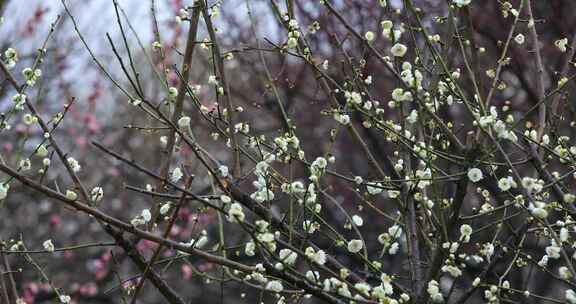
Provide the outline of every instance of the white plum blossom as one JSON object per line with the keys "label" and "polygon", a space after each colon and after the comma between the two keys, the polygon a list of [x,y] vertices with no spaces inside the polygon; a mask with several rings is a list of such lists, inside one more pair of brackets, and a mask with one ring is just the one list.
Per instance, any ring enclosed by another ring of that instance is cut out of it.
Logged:
{"label": "white plum blossom", "polygon": [[250,129],[250,125],[248,123],[244,122],[240,122],[234,125],[234,132],[237,133],[242,133],[246,134],[249,133]]}
{"label": "white plum blossom", "polygon": [[546,267],[548,263],[549,257],[546,255],[545,254],[537,264],[541,267]]}
{"label": "white plum blossom", "polygon": [[407,48],[404,44],[398,43],[397,43],[393,45],[390,50],[393,56],[398,57],[404,57],[408,49]]}
{"label": "white plum blossom", "polygon": [[218,81],[215,75],[210,75],[208,78],[208,83],[212,85],[218,85]]}
{"label": "white plum blossom", "polygon": [[389,198],[398,198],[400,195],[400,191],[396,190],[389,190],[386,192]]}
{"label": "white plum blossom", "polygon": [[76,192],[69,190],[67,190],[65,195],[69,200],[73,200],[73,201],[77,199],[77,195]]}
{"label": "white plum blossom", "polygon": [[17,61],[19,60],[17,51],[13,48],[8,48],[4,53],[5,60],[6,64],[6,67],[9,69],[13,68],[16,64]]}
{"label": "white plum blossom", "polygon": [[323,265],[325,264],[327,259],[326,254],[323,250],[320,250],[316,251],[311,247],[307,247],[305,251],[305,255],[316,264]]}
{"label": "white plum blossom", "polygon": [[555,46],[563,53],[567,51],[568,40],[567,38],[563,38],[555,41]]}
{"label": "white plum blossom", "polygon": [[[418,181],[417,187],[420,189],[424,189],[426,187],[431,185],[432,183],[431,179],[432,177],[432,172],[430,168],[426,168],[425,170],[417,170],[415,175],[418,179],[419,178],[423,180]],[[400,172],[403,168],[403,162],[400,162],[400,159],[399,162],[395,167],[396,167],[397,165]]]}
{"label": "white plum blossom", "polygon": [[368,183],[366,187],[369,194],[374,195],[375,195],[379,194],[383,192],[382,185],[381,183]]}
{"label": "white plum blossom", "polygon": [[10,185],[6,183],[0,182],[0,200],[2,200],[6,198],[10,187]]}
{"label": "white plum blossom", "polygon": [[173,202],[168,202],[164,203],[160,208],[159,211],[161,215],[163,215],[167,214],[171,207],[172,203]]}
{"label": "white plum blossom", "polygon": [[350,241],[349,240],[347,247],[348,251],[352,253],[357,253],[361,251],[363,247],[364,246],[362,241],[357,239],[355,239]]}
{"label": "white plum blossom", "polygon": [[363,299],[362,295],[368,295],[372,288],[369,284],[365,283],[361,282],[363,283],[357,283],[354,285],[355,289],[361,294],[355,296],[355,298],[359,299]]}
{"label": "white plum blossom", "polygon": [[257,180],[253,182],[254,187],[258,189],[249,196],[257,202],[260,203],[273,200],[275,196],[273,191],[269,188],[269,184],[267,180],[268,168],[270,167],[269,162],[274,161],[274,157],[264,156],[265,160],[258,162],[254,171],[254,173],[257,177]]}
{"label": "white plum blossom", "polygon": [[521,181],[522,187],[523,187],[529,192],[538,193],[542,191],[544,182],[541,180],[534,178],[528,177],[524,177]]}
{"label": "white plum blossom", "polygon": [[567,289],[565,292],[565,297],[568,303],[571,304],[576,304],[576,293],[575,291],[571,289]]}
{"label": "white plum blossom", "polygon": [[222,165],[218,167],[218,170],[221,176],[224,177],[228,177],[229,175],[229,168],[227,166],[223,165]]}
{"label": "white plum blossom", "polygon": [[38,120],[39,119],[35,116],[27,113],[23,117],[23,121],[26,125],[30,125],[35,124]]}
{"label": "white plum blossom", "polygon": [[48,154],[49,153],[47,147],[46,149],[46,145],[40,145],[37,150],[36,153],[37,156],[40,157],[46,157]]}
{"label": "white plum blossom", "polygon": [[381,27],[385,30],[391,30],[393,27],[393,22],[389,20],[385,20],[381,22]]}
{"label": "white plum blossom", "polygon": [[346,114],[342,114],[337,112],[337,113],[334,114],[334,119],[340,123],[340,124],[344,125],[348,125],[350,122],[350,116]]}
{"label": "white plum blossom", "polygon": [[318,271],[314,271],[308,270],[305,275],[306,279],[313,282],[318,282],[320,279],[320,275]]}
{"label": "white plum blossom", "polygon": [[567,242],[570,236],[569,233],[568,229],[566,227],[562,227],[560,230],[559,237],[561,242]]}
{"label": "white plum blossom", "polygon": [[162,47],[162,46],[161,42],[157,41],[154,41],[152,44],[152,46],[155,52],[156,51],[157,51],[161,49]]}
{"label": "white plum blossom", "polygon": [[292,49],[297,47],[298,41],[296,37],[289,37],[286,44],[287,48]]}
{"label": "white plum blossom", "polygon": [[380,285],[384,294],[384,295],[388,296],[393,294],[392,277],[385,273],[382,273],[380,277],[382,284]]}
{"label": "white plum blossom", "polygon": [[30,159],[23,159],[19,161],[19,166],[22,171],[25,171],[30,170],[31,166],[31,162]]}
{"label": "white plum blossom", "polygon": [[177,183],[183,176],[182,170],[178,167],[176,167],[173,171],[171,175],[171,180],[173,183]]}
{"label": "white plum blossom", "polygon": [[546,144],[544,145],[549,145],[550,143],[550,136],[548,134],[544,134],[542,137],[542,143]]}
{"label": "white plum blossom", "polygon": [[[414,100],[414,97],[410,91],[405,91],[405,90],[401,88],[397,88],[392,91],[392,99],[397,102],[407,101],[411,101]],[[393,104],[389,104],[389,106],[394,107],[398,104],[396,103],[391,103]]]}
{"label": "white plum blossom", "polygon": [[189,13],[186,9],[182,8],[179,11],[177,16],[175,16],[175,20],[178,24],[182,23],[183,20],[187,20],[190,18],[190,14]]}
{"label": "white plum blossom", "polygon": [[366,77],[364,81],[364,83],[368,85],[372,84],[372,76],[370,75]]}
{"label": "white plum blossom", "polygon": [[272,280],[274,281],[269,281],[266,285],[265,289],[274,292],[282,292],[283,290],[283,286],[281,281],[277,280]]}
{"label": "white plum blossom", "polygon": [[81,166],[79,165],[78,161],[71,157],[70,157],[66,159],[68,160],[67,161],[72,170],[76,173],[80,171],[81,170]]}
{"label": "white plum blossom", "polygon": [[470,225],[466,224],[465,224],[460,227],[460,241],[461,239],[464,243],[468,243],[470,241],[470,237],[473,231],[472,227]]}
{"label": "white plum blossom", "polygon": [[280,250],[279,255],[280,260],[285,264],[290,265],[294,265],[296,261],[298,256],[296,252],[295,252],[290,249],[287,248]]}
{"label": "white plum blossom", "polygon": [[178,121],[178,126],[181,128],[185,128],[189,127],[191,119],[189,116],[182,116]]}
{"label": "white plum blossom", "polygon": [[320,265],[324,265],[326,263],[327,257],[324,251],[322,250],[320,250],[314,254],[313,259],[314,262]]}
{"label": "white plum blossom", "polygon": [[228,220],[235,223],[238,222],[243,222],[245,218],[245,215],[242,208],[242,205],[238,203],[232,203],[228,211]]}
{"label": "white plum blossom", "polygon": [[521,45],[525,42],[525,38],[523,34],[517,34],[514,38],[515,42],[520,45]]}
{"label": "white plum blossom", "polygon": [[290,184],[286,183],[282,185],[282,189],[284,193],[293,194],[302,194],[306,192],[306,189],[303,182],[299,181],[295,181],[291,183]]}
{"label": "white plum blossom", "polygon": [[168,98],[171,100],[175,99],[178,95],[178,89],[174,87],[170,87],[168,90]]}
{"label": "white plum blossom", "polygon": [[537,218],[541,219],[545,219],[548,215],[548,211],[546,209],[546,204],[542,202],[538,201],[535,202],[530,204],[528,209],[530,210],[532,215]]}
{"label": "white plum blossom", "polygon": [[254,256],[255,254],[255,249],[256,247],[254,242],[247,242],[245,246],[245,254],[248,256]]}
{"label": "white plum blossom", "polygon": [[227,204],[232,202],[232,199],[227,195],[222,195],[221,194],[220,199],[223,203]]}
{"label": "white plum blossom", "polygon": [[496,108],[497,107],[492,106],[491,108],[490,106],[490,111],[489,115],[481,116],[478,114],[475,115],[478,123],[482,128],[487,128],[487,127],[496,123],[498,119],[498,112]]}
{"label": "white plum blossom", "polygon": [[453,277],[456,278],[461,276],[462,275],[462,271],[457,267],[452,265],[444,265],[441,270],[448,273]]}
{"label": "white plum blossom", "polygon": [[358,215],[353,215],[352,217],[352,221],[355,225],[360,227],[361,226],[362,226],[364,222],[362,218]]}
{"label": "white plum blossom", "polygon": [[570,271],[567,266],[562,266],[558,268],[559,276],[563,279],[567,280],[571,278],[572,276],[572,275]]}
{"label": "white plum blossom", "polygon": [[328,60],[324,60],[321,65],[323,70],[328,70],[329,66],[329,62]]}
{"label": "white plum blossom", "polygon": [[346,99],[346,101],[350,104],[362,105],[362,96],[360,93],[356,92],[352,92],[346,91],[345,93],[344,91],[344,95]]}
{"label": "white plum blossom", "polygon": [[98,202],[102,200],[103,196],[103,191],[102,187],[95,187],[91,190],[90,197],[93,202]]}
{"label": "white plum blossom", "polygon": [[71,297],[69,295],[61,294],[59,297],[59,299],[60,303],[64,303],[66,304],[71,302]]}
{"label": "white plum blossom", "polygon": [[393,255],[397,254],[399,249],[399,245],[400,246],[398,242],[394,242],[389,248],[388,250],[388,254]]}
{"label": "white plum blossom", "polygon": [[[315,181],[324,174],[324,172],[328,164],[328,161],[323,157],[317,157],[312,163],[310,166],[311,175],[310,178],[313,181]],[[310,184],[311,187],[314,184]]]}
{"label": "white plum blossom", "polygon": [[501,177],[498,181],[498,186],[501,191],[508,191],[509,189],[517,187],[517,185],[513,178],[510,176],[502,178]]}
{"label": "white plum blossom", "polygon": [[206,230],[202,230],[200,238],[196,239],[198,240],[192,239],[188,242],[184,243],[184,242],[179,243],[185,246],[197,248],[201,248],[205,246],[208,243],[208,239]]}
{"label": "white plum blossom", "polygon": [[435,303],[442,303],[444,300],[443,296],[440,291],[438,282],[434,280],[432,280],[428,283],[427,290],[431,300]]}
{"label": "white plum blossom", "polygon": [[23,106],[26,102],[27,97],[25,94],[17,93],[19,94],[15,94],[12,98],[13,103],[15,104],[15,109],[18,110],[22,110],[23,108]]}
{"label": "white plum blossom", "polygon": [[394,238],[396,239],[400,237],[401,236],[403,231],[401,226],[397,225],[392,225],[388,230],[388,234]]}
{"label": "white plum blossom", "polygon": [[141,214],[140,214],[131,220],[131,225],[136,226],[144,225],[145,224],[151,221],[152,215],[149,209],[145,209],[141,211]]}
{"label": "white plum blossom", "polygon": [[374,32],[370,31],[369,31],[365,33],[365,39],[369,42],[373,41],[375,37],[375,36]]}
{"label": "white plum blossom", "polygon": [[26,84],[29,86],[34,86],[37,80],[42,76],[42,72],[40,69],[36,69],[34,70],[31,68],[26,68],[22,70],[22,73],[26,80]]}
{"label": "white plum blossom", "polygon": [[459,7],[463,7],[469,5],[471,2],[471,0],[453,0],[454,3]]}
{"label": "white plum blossom", "polygon": [[144,209],[143,211],[142,209],[141,215],[143,219],[145,222],[149,222],[151,219],[151,213],[149,209]]}
{"label": "white plum blossom", "polygon": [[491,243],[487,243],[483,245],[481,251],[480,249],[480,254],[486,257],[489,262],[491,258],[494,253],[495,249],[495,246]]}
{"label": "white plum blossom", "polygon": [[303,228],[305,232],[309,234],[313,234],[318,229],[319,225],[308,220],[304,220],[303,223]]}
{"label": "white plum blossom", "polygon": [[477,287],[480,284],[481,280],[479,277],[477,277],[473,280],[472,285],[473,287]]}
{"label": "white plum blossom", "polygon": [[388,246],[390,242],[390,235],[387,233],[383,233],[379,235],[377,239],[379,243],[385,246]]}
{"label": "white plum blossom", "polygon": [[259,203],[264,203],[262,202],[270,201],[274,199],[274,193],[270,190],[265,187],[261,187],[259,190],[251,194],[250,197],[254,200]]}
{"label": "white plum blossom", "polygon": [[131,105],[136,106],[140,105],[142,102],[142,100],[137,98],[133,98],[135,99],[131,99],[128,101]]}
{"label": "white plum blossom", "polygon": [[43,245],[44,249],[49,252],[53,252],[55,251],[55,247],[52,241],[52,240],[49,239],[45,241],[44,240]]}
{"label": "white plum blossom", "polygon": [[550,258],[555,259],[560,259],[561,247],[558,246],[554,240],[551,240],[551,245],[546,247],[545,249],[546,255]]}
{"label": "white plum blossom", "polygon": [[405,93],[404,89],[400,88],[396,88],[392,91],[391,95],[394,101],[399,101],[399,102],[404,100],[404,93]]}
{"label": "white plum blossom", "polygon": [[205,246],[208,242],[209,239],[208,238],[206,230],[202,230],[201,232],[201,236],[197,240],[191,239],[191,241],[190,241],[194,246],[196,248],[201,248]]}
{"label": "white plum blossom", "polygon": [[470,181],[474,182],[475,183],[483,179],[483,174],[481,170],[477,168],[472,168],[468,171],[467,175]]}
{"label": "white plum blossom", "polygon": [[518,139],[515,133],[507,129],[506,124],[506,123],[501,120],[496,120],[492,125],[492,127],[496,133],[498,138],[506,139],[511,141],[516,143]]}
{"label": "white plum blossom", "polygon": [[415,124],[418,120],[418,114],[417,110],[412,110],[408,116],[406,118],[407,122],[411,124]]}
{"label": "white plum blossom", "polygon": [[487,301],[487,303],[499,303],[498,288],[496,285],[491,285],[490,288],[484,291],[484,297]]}

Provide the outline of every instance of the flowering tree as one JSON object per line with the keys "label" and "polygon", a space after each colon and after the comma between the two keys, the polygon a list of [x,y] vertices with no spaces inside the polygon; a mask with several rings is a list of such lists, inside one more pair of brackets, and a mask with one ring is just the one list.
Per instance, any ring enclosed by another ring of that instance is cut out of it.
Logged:
{"label": "flowering tree", "polygon": [[[569,102],[576,39],[562,13],[575,5],[524,0],[487,3],[468,0],[328,1],[173,1],[169,26],[159,22],[157,2],[150,1],[152,42],[143,44],[138,29],[116,0],[110,2],[119,35],[105,35],[112,55],[103,60],[80,29],[78,13],[62,0],[62,11],[46,34],[46,38],[30,53],[8,46],[3,50],[0,110],[0,202],[7,221],[21,207],[39,223],[35,227],[2,226],[0,303],[36,303],[53,299],[62,302],[182,303],[203,297],[231,301],[294,303],[311,300],[320,303],[576,303],[574,227],[576,211],[574,189],[576,147],[572,139],[574,105]],[[62,71],[62,48],[50,48],[65,21],[70,23],[81,47],[100,74],[85,100],[67,87],[75,81],[60,81],[61,92],[45,92]],[[89,279],[69,267],[76,259],[88,262]],[[102,94],[113,101],[100,110],[108,119],[95,116]],[[43,222],[50,222],[48,237],[38,233]],[[78,131],[78,116],[88,132]],[[103,81],[109,84],[111,93],[102,92]],[[42,102],[59,97],[63,104]]]}

